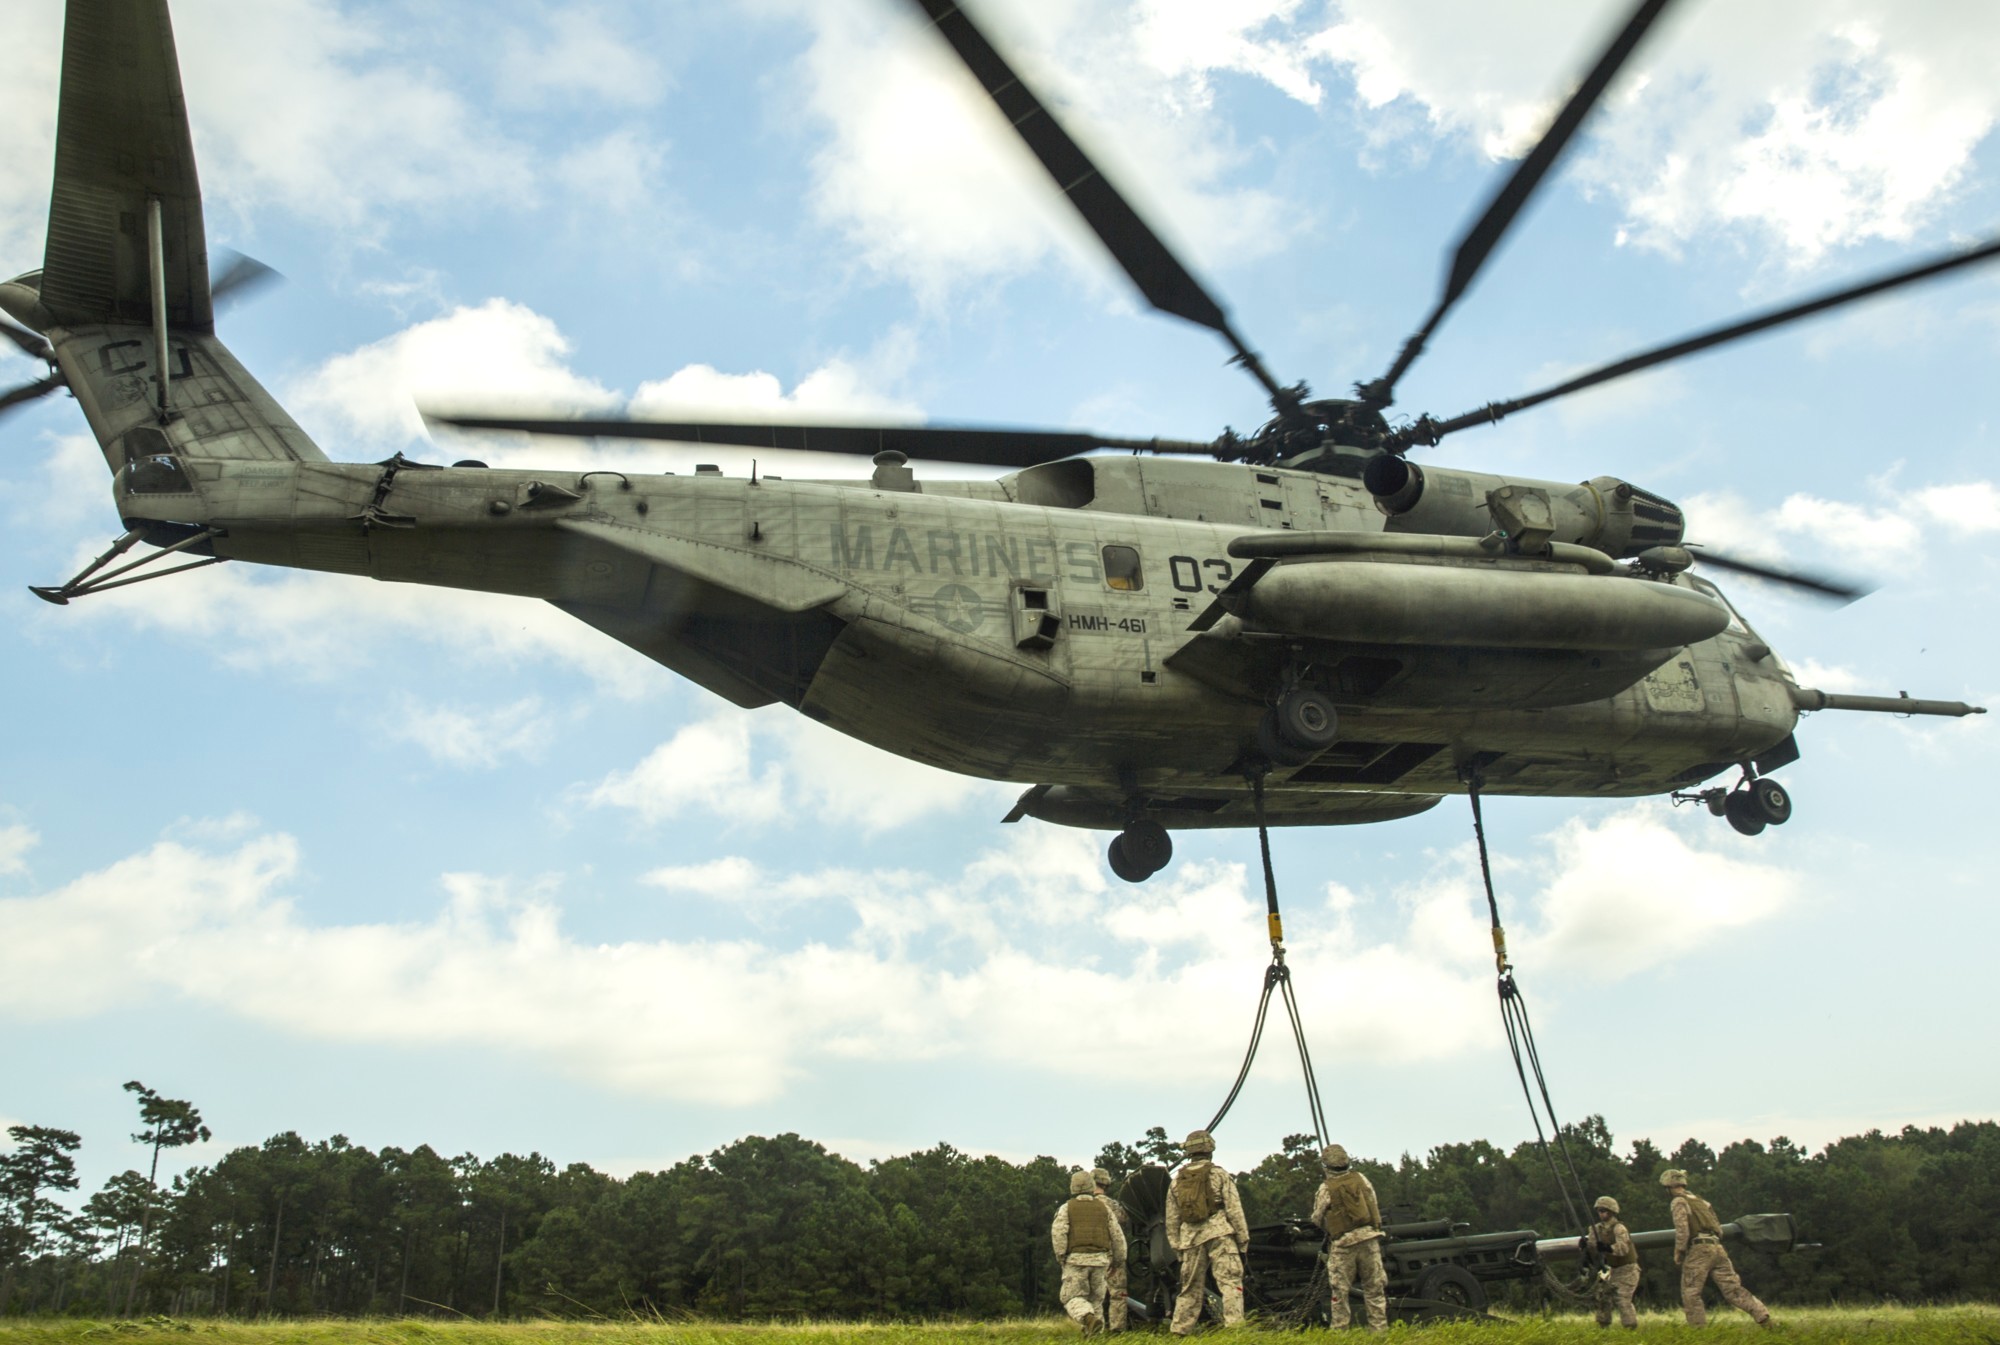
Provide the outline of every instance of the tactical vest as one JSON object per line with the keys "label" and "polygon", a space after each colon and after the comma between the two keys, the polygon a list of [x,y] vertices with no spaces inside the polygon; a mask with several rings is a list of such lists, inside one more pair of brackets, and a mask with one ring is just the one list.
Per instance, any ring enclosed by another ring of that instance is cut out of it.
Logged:
{"label": "tactical vest", "polygon": [[1211,1218],[1219,1206],[1214,1189],[1212,1163],[1202,1162],[1186,1168],[1175,1179],[1172,1189],[1172,1197],[1181,1221],[1189,1225],[1199,1225]]}
{"label": "tactical vest", "polygon": [[1328,1176],[1322,1184],[1328,1197],[1324,1226],[1326,1233],[1336,1239],[1358,1228],[1375,1226],[1375,1218],[1371,1215],[1365,1178],[1359,1173],[1351,1171]]}
{"label": "tactical vest", "polygon": [[1628,1250],[1621,1254],[1612,1250],[1624,1229],[1622,1224],[1614,1222],[1607,1231],[1602,1224],[1598,1226],[1598,1242],[1605,1258],[1605,1264],[1613,1268],[1637,1264],[1639,1260],[1636,1248],[1632,1248],[1628,1236],[1627,1241]]}
{"label": "tactical vest", "polygon": [[1068,1200],[1069,1229],[1067,1249],[1068,1253],[1109,1253],[1113,1248],[1111,1232],[1111,1216],[1103,1201],[1091,1196],[1079,1196]]}
{"label": "tactical vest", "polygon": [[1691,1236],[1709,1235],[1718,1239],[1722,1236],[1722,1225],[1711,1205],[1700,1197],[1691,1193],[1684,1193],[1680,1198],[1685,1202],[1689,1216]]}

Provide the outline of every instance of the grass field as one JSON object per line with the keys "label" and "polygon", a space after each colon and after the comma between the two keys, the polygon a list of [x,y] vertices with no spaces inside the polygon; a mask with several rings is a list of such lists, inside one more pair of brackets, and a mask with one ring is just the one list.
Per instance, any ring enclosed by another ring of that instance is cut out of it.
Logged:
{"label": "grass field", "polygon": [[[1058,1318],[975,1324],[820,1324],[744,1325],[711,1323],[546,1321],[502,1323],[401,1320],[243,1322],[154,1318],[133,1322],[45,1319],[0,1319],[0,1345],[98,1345],[117,1340],[170,1341],[191,1336],[220,1345],[606,1345],[644,1342],[648,1345],[1059,1345],[1080,1339],[1077,1330]],[[1709,1333],[1742,1340],[1778,1337],[1795,1342],[1911,1342],[1915,1345],[2000,1345],[2000,1306],[1778,1310],[1772,1333],[1760,1332],[1741,1314],[1716,1315]],[[1613,1339],[1584,1317],[1517,1317],[1506,1321],[1399,1328],[1394,1333],[1430,1345],[1492,1340],[1512,1345],[1580,1345]],[[1675,1315],[1654,1314],[1641,1317],[1640,1333],[1653,1338],[1700,1338]],[[1277,1343],[1299,1333],[1260,1330],[1253,1326],[1238,1334]]]}

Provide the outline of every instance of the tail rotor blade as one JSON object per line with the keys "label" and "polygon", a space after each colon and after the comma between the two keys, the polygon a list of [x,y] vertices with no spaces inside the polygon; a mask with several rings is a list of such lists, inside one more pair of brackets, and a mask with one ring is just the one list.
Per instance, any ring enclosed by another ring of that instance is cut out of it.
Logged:
{"label": "tail rotor blade", "polygon": [[0,319],[0,336],[4,336],[13,343],[25,354],[32,358],[53,363],[55,350],[43,335]]}
{"label": "tail rotor blade", "polygon": [[37,399],[65,386],[65,380],[59,372],[37,381],[15,387],[0,394],[0,416],[15,408]]}
{"label": "tail rotor blade", "polygon": [[226,249],[216,249],[224,260],[221,268],[214,275],[211,285],[211,296],[216,306],[238,303],[283,278],[281,273],[252,257]]}

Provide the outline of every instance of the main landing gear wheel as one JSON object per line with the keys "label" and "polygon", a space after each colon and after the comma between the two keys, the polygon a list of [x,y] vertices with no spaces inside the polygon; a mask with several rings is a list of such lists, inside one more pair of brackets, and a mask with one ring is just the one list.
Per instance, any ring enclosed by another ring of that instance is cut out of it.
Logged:
{"label": "main landing gear wheel", "polygon": [[1146,819],[1132,821],[1110,844],[1107,853],[1108,863],[1115,875],[1128,883],[1142,882],[1163,868],[1171,861],[1173,850],[1171,839],[1166,829],[1156,822]]}
{"label": "main landing gear wheel", "polygon": [[1768,822],[1757,812],[1750,793],[1744,790],[1737,790],[1729,793],[1724,800],[1724,814],[1731,826],[1744,836],[1756,836],[1766,829]]}
{"label": "main landing gear wheel", "polygon": [[1297,689],[1284,694],[1259,721],[1257,735],[1258,748],[1273,764],[1281,766],[1302,766],[1337,741],[1339,730],[1337,711],[1330,699],[1315,690]]}
{"label": "main landing gear wheel", "polygon": [[1792,816],[1792,803],[1788,792],[1782,785],[1767,777],[1762,777],[1750,782],[1743,792],[1747,795],[1749,811],[1768,825],[1784,825]]}

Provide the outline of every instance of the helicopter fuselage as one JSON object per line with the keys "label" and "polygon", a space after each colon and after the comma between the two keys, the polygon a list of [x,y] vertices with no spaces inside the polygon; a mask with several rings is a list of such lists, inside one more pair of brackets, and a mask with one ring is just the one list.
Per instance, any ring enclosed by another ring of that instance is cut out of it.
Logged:
{"label": "helicopter fuselage", "polygon": [[[1426,808],[1475,764],[1491,793],[1630,797],[1681,788],[1786,744],[1797,715],[1790,672],[1702,580],[1562,560],[1424,548],[1349,475],[1119,456],[1073,460],[994,481],[923,481],[890,460],[868,482],[798,481],[751,475],[532,471],[328,462],[212,336],[176,339],[175,416],[162,426],[150,406],[146,332],[109,327],[50,332],[112,467],[119,514],[160,544],[208,530],[194,549],[241,561],[545,599],[742,707],[782,703],[872,745],[955,772],[1044,786],[1036,815],[1109,827],[1139,799],[1171,826],[1237,825],[1257,721],[1276,690],[1306,678],[1340,706],[1340,741],[1269,781],[1273,823],[1377,820]],[[1347,538],[1344,551],[1277,566],[1265,587],[1227,593],[1246,564],[1231,545],[1281,532]]]}

